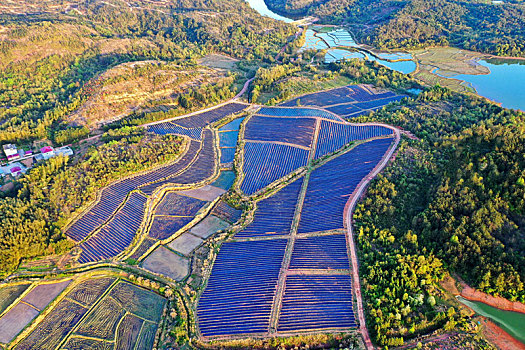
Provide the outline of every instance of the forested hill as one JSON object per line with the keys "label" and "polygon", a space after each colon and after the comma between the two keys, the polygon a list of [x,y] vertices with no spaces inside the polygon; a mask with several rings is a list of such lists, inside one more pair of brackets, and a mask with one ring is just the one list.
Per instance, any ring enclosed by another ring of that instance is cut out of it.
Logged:
{"label": "forested hill", "polygon": [[261,16],[242,0],[180,0],[129,1],[117,0],[100,1],[90,0],[65,1],[57,0],[37,1],[23,0],[10,2],[0,2],[0,141],[27,141],[44,138],[54,130],[66,128],[67,116],[78,109],[94,92],[93,78],[120,63],[141,60],[159,60],[185,66],[208,53],[222,53],[238,58],[250,60],[271,60],[294,31],[294,27]]}
{"label": "forested hill", "polygon": [[297,15],[311,15],[319,17],[323,23],[346,23],[352,26],[359,41],[381,48],[416,48],[435,45],[450,45],[471,50],[503,56],[525,56],[525,5],[521,2],[507,1],[503,4],[493,4],[489,1],[425,0],[408,0],[404,1],[388,0],[267,0],[269,7],[281,13]]}

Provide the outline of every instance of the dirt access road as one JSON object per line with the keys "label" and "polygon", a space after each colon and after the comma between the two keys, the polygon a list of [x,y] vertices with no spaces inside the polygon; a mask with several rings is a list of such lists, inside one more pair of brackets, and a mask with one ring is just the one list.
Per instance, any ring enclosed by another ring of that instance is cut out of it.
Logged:
{"label": "dirt access road", "polygon": [[395,141],[381,161],[359,184],[348,200],[345,210],[345,218],[347,225],[347,241],[349,242],[352,268],[352,281],[355,292],[360,331],[364,339],[365,345],[368,350],[374,349],[366,325],[361,288],[360,284],[358,263],[356,243],[355,243],[352,224],[352,218],[353,212],[358,201],[372,179],[376,177],[388,163],[398,146],[400,139],[400,134],[399,130],[389,125],[381,124],[375,124],[394,130]]}

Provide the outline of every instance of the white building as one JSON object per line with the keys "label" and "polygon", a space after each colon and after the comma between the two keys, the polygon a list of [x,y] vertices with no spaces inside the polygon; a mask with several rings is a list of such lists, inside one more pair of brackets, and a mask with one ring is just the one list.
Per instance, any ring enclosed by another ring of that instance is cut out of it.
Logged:
{"label": "white building", "polygon": [[3,146],[3,150],[8,160],[9,161],[14,160],[20,158],[20,156],[17,149],[17,146],[13,144],[6,144],[4,145]]}

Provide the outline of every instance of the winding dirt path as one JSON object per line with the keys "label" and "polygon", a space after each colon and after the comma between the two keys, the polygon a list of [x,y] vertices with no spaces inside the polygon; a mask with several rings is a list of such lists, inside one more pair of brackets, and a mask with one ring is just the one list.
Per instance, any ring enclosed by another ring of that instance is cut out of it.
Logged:
{"label": "winding dirt path", "polygon": [[371,180],[377,176],[387,164],[395,151],[396,150],[400,140],[400,134],[399,130],[389,125],[377,123],[372,124],[384,126],[394,131],[395,138],[394,142],[381,161],[374,169],[371,173],[366,176],[359,184],[350,197],[346,205],[344,215],[347,226],[347,241],[349,242],[352,267],[352,282],[355,293],[359,323],[359,328],[364,340],[366,348],[369,350],[374,349],[366,325],[366,320],[364,312],[363,301],[360,283],[357,250],[353,232],[352,219],[353,212],[358,201],[367,187]]}

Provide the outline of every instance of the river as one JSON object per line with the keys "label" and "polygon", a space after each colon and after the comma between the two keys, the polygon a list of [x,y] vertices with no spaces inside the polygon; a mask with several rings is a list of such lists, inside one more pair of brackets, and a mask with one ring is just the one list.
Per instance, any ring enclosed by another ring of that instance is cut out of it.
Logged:
{"label": "river", "polygon": [[486,317],[492,320],[513,337],[519,341],[525,344],[525,314],[509,311],[502,310],[488,305],[481,302],[473,301],[468,300],[458,295],[457,300],[468,306],[478,314]]}
{"label": "river", "polygon": [[[519,109],[525,112],[525,60],[505,59],[488,59],[479,61],[478,63],[490,69],[490,74],[482,75],[469,75],[465,74],[453,76],[453,78],[461,80],[465,82],[475,89],[478,94],[496,102],[507,108]],[[341,28],[334,28],[333,35],[322,34],[324,41],[318,41],[311,38],[307,38],[307,43],[311,48],[328,49],[326,57],[326,62],[336,61],[345,58],[361,58],[368,57],[368,59],[376,61],[392,69],[407,74],[415,70],[416,65],[414,61],[408,61],[392,62],[383,60],[367,55],[362,52],[352,52],[337,48],[328,48],[333,44],[331,39],[338,36],[345,37],[348,32]],[[281,16],[269,10],[264,0],[247,0],[251,7],[263,15],[289,23],[294,20]],[[338,44],[344,46],[358,47],[352,39],[350,45]],[[394,53],[392,57],[385,56],[381,58],[394,58],[400,54]],[[307,35],[314,35],[313,31],[308,30]]]}

